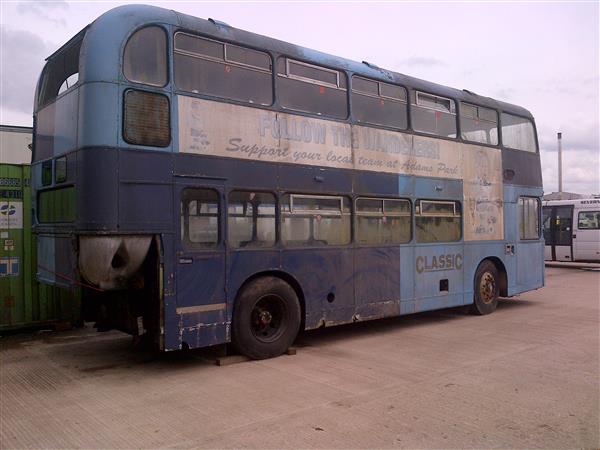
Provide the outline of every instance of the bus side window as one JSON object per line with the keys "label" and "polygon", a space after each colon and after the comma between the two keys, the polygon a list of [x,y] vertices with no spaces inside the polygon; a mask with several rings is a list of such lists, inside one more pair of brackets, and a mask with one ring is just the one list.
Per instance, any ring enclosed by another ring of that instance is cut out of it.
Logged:
{"label": "bus side window", "polygon": [[596,230],[600,229],[600,211],[587,211],[583,212],[578,212],[578,229],[583,230]]}
{"label": "bus side window", "polygon": [[519,210],[519,220],[520,240],[539,239],[539,202],[537,198],[527,197],[520,197],[518,202]]}
{"label": "bus side window", "polygon": [[534,130],[532,122],[528,119],[505,113],[501,113],[501,122],[502,140],[503,146],[513,149],[521,150],[535,153],[537,151]]}
{"label": "bus side window", "polygon": [[275,211],[275,196],[271,193],[262,193],[242,191],[233,191],[229,194],[228,201],[228,241],[230,246],[235,248],[254,247],[272,247],[275,243],[276,238]]}
{"label": "bus side window", "polygon": [[134,33],[129,39],[125,47],[123,59],[123,71],[126,78],[130,81],[161,87],[166,85],[168,77],[167,74],[167,42],[165,30],[157,26],[150,26],[141,29]]}
{"label": "bus side window", "polygon": [[220,42],[180,32],[176,32],[174,43],[174,71],[175,83],[179,89],[196,94],[205,94],[250,103],[254,103],[262,105],[271,105],[273,100],[271,56],[267,53],[227,43]]}
{"label": "bus side window", "polygon": [[220,208],[219,195],[217,191],[210,189],[204,189],[190,188],[184,190],[181,203],[181,237],[182,241],[186,247],[197,248],[206,248],[215,247],[219,240],[219,212]]}
{"label": "bus side window", "polygon": [[403,87],[360,77],[354,75],[352,78],[352,112],[354,117],[360,122],[368,123],[402,129],[407,129],[407,114],[406,91]]}
{"label": "bus side window", "polygon": [[282,197],[281,212],[281,237],[284,244],[292,246],[307,245],[342,245],[350,243],[351,230],[350,203],[348,198],[340,196],[325,196],[293,194],[287,194]]}
{"label": "bus side window", "polygon": [[277,75],[278,82],[277,89],[278,97],[282,107],[287,109],[340,118],[346,118],[348,114],[348,107],[346,94],[347,86],[346,76],[344,72],[301,62],[282,57],[277,62]]}
{"label": "bus side window", "polygon": [[460,118],[461,138],[468,141],[483,143],[493,145],[498,145],[498,115],[495,110],[474,105],[463,102],[460,102]]}
{"label": "bus side window", "polygon": [[358,198],[356,201],[356,228],[357,242],[361,244],[396,244],[409,242],[411,238],[411,206],[409,200],[393,199],[369,198]]}
{"label": "bus side window", "polygon": [[427,93],[416,91],[411,91],[411,109],[412,127],[414,131],[422,132],[439,136],[457,138],[456,123],[456,108],[454,100]]}
{"label": "bus side window", "polygon": [[454,242],[460,240],[462,224],[461,218],[461,206],[459,202],[449,201],[418,200],[415,212],[416,239],[418,243],[437,242]]}

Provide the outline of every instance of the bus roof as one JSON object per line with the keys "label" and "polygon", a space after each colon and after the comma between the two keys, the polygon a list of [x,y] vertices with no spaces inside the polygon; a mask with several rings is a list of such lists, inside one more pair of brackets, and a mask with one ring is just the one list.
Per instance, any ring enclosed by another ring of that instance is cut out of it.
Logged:
{"label": "bus roof", "polygon": [[286,42],[232,27],[216,20],[207,20],[159,7],[135,4],[116,7],[103,14],[90,25],[83,42],[80,80],[85,81],[118,81],[120,64],[115,62],[114,54],[120,54],[126,40],[134,30],[152,23],[159,23],[222,40],[237,43],[333,68],[341,69],[367,77],[398,84],[415,89],[500,110],[532,119],[531,113],[525,108],[476,94],[470,91],[452,88],[381,68],[365,62],[358,62],[299,46]]}
{"label": "bus roof", "polygon": [[585,198],[581,199],[559,200],[549,200],[543,201],[543,206],[569,206],[571,205],[576,206],[580,206],[584,208],[590,207],[591,208],[596,208],[596,209],[600,207],[600,198]]}

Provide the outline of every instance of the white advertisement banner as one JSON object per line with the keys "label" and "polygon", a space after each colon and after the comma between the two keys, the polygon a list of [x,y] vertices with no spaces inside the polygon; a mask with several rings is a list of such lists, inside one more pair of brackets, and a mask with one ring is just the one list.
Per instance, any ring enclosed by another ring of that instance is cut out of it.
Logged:
{"label": "white advertisement banner", "polygon": [[500,150],[457,142],[337,122],[182,96],[178,96],[179,136],[179,152],[191,153],[260,161],[299,164],[420,176],[463,180],[465,240],[503,239],[502,207],[503,203],[501,156]]}

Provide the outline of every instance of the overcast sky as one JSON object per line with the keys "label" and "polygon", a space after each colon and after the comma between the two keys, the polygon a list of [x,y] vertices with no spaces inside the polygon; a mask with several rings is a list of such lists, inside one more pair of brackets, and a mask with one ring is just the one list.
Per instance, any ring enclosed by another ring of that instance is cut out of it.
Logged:
{"label": "overcast sky", "polygon": [[[557,191],[557,131],[563,132],[563,182],[565,191],[587,194],[600,193],[599,12],[599,1],[586,2],[419,2],[144,2],[205,18],[216,18],[232,26],[358,61],[365,60],[391,70],[520,105],[530,110],[536,119],[541,150],[545,192]],[[82,28],[104,12],[124,2],[59,1],[13,2],[1,0],[0,124],[30,126],[35,84],[45,58]]]}

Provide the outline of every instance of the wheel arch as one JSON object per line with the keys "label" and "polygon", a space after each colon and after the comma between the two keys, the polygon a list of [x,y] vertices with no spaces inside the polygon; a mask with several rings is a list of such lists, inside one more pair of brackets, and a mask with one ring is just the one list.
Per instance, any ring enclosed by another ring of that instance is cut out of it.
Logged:
{"label": "wheel arch", "polygon": [[480,261],[478,267],[485,261],[487,260],[494,264],[498,272],[499,280],[498,279],[499,287],[499,293],[501,297],[508,297],[508,277],[505,265],[501,259],[495,256],[488,256]]}
{"label": "wheel arch", "polygon": [[240,295],[246,286],[255,280],[266,276],[270,276],[278,278],[290,285],[297,295],[301,311],[301,321],[300,330],[304,330],[306,318],[306,306],[304,293],[298,281],[291,275],[285,271],[277,270],[266,270],[254,274],[245,279],[244,281],[237,290],[234,300],[233,308],[235,308]]}

